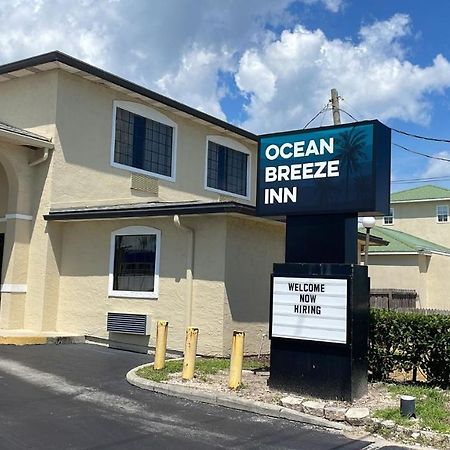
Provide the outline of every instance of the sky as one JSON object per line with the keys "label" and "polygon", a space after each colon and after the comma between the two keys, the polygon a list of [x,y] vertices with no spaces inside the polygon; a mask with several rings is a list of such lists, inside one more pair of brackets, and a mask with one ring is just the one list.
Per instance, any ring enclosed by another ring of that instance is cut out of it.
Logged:
{"label": "sky", "polygon": [[[331,88],[336,88],[341,98],[341,121],[376,119],[395,129],[433,138],[450,139],[450,41],[447,37],[447,19],[450,15],[450,2],[443,0],[431,3],[420,0],[87,0],[0,0],[0,23],[9,25],[0,27],[0,65],[53,50],[61,51],[255,133],[265,133],[302,128],[328,104]],[[450,188],[450,162],[420,156],[392,146],[392,192],[430,183]],[[450,159],[450,144],[416,139],[393,132],[392,142],[434,157]],[[308,127],[332,125],[331,112],[325,109]]]}

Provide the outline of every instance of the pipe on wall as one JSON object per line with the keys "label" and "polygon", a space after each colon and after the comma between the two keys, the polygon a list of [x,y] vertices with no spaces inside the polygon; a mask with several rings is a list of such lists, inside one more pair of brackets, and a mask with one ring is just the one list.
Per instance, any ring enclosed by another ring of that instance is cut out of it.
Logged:
{"label": "pipe on wall", "polygon": [[192,326],[193,295],[193,276],[194,254],[194,246],[195,242],[194,229],[181,224],[179,215],[174,215],[174,223],[176,227],[186,232],[188,236],[187,262],[186,267],[186,313],[185,315],[186,327]]}
{"label": "pipe on wall", "polygon": [[50,149],[48,148],[43,148],[44,152],[42,156],[39,158],[29,163],[29,166],[32,167],[36,166],[44,162],[48,159]]}

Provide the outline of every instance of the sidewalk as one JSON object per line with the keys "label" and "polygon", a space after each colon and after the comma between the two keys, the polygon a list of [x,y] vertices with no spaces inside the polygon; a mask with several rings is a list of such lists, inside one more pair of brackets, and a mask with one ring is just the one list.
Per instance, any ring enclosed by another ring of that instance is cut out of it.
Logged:
{"label": "sidewalk", "polygon": [[75,335],[71,333],[57,332],[48,332],[36,331],[25,329],[0,329],[0,345],[26,345],[49,344],[72,343],[83,343],[85,340],[85,336]]}

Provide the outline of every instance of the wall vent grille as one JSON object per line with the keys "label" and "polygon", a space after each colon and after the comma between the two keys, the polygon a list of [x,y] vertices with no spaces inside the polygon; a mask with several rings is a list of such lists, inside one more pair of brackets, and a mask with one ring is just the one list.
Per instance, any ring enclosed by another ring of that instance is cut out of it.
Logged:
{"label": "wall vent grille", "polygon": [[149,193],[157,197],[159,193],[159,180],[148,176],[132,173],[131,176],[131,189]]}
{"label": "wall vent grille", "polygon": [[108,312],[107,317],[107,331],[112,332],[132,334],[143,335],[150,335],[150,330],[151,320],[150,315],[140,314],[122,313]]}

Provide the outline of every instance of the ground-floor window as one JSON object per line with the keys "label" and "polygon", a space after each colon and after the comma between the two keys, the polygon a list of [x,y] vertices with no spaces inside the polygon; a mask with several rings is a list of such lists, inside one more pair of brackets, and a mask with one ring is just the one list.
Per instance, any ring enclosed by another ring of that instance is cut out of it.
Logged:
{"label": "ground-floor window", "polygon": [[123,297],[154,298],[158,298],[159,267],[160,231],[149,227],[133,226],[120,229],[112,233],[111,242],[110,268],[109,279],[109,295]]}

